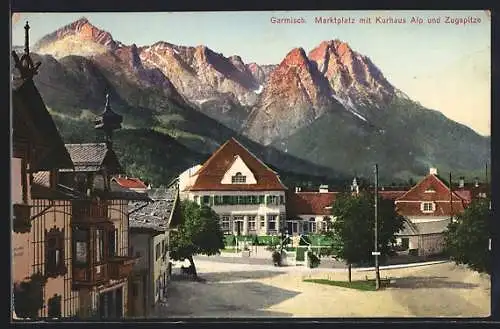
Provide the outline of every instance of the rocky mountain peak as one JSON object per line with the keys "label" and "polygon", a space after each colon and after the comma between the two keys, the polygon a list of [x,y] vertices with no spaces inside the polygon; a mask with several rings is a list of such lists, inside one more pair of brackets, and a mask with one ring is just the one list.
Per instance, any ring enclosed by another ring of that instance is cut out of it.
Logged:
{"label": "rocky mountain peak", "polygon": [[34,51],[43,54],[50,54],[56,57],[63,57],[69,55],[87,55],[97,53],[101,53],[114,50],[122,45],[115,41],[110,33],[95,26],[85,17],[83,17],[41,38],[34,46]]}
{"label": "rocky mountain peak", "polygon": [[315,48],[309,52],[308,56],[311,61],[315,63],[318,69],[328,80],[333,90],[339,95],[343,95],[346,99],[351,98],[355,99],[361,97],[367,98],[365,103],[387,102],[394,93],[394,88],[385,78],[377,67],[373,64],[369,58],[358,53],[351,48],[348,43],[336,39],[322,42]]}
{"label": "rocky mountain peak", "polygon": [[284,65],[285,66],[307,66],[309,65],[309,61],[307,56],[303,48],[299,47],[300,48],[295,48],[290,51],[285,57],[281,63],[280,66]]}

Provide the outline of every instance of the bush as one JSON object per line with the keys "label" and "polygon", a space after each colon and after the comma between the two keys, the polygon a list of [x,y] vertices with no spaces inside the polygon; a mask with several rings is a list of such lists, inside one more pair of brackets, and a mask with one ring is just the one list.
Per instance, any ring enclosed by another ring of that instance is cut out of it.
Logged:
{"label": "bush", "polygon": [[253,245],[258,246],[259,244],[259,240],[256,234],[253,238]]}
{"label": "bush", "polygon": [[274,264],[276,266],[281,266],[282,264],[282,257],[281,253],[275,250],[272,254],[273,265]]}
{"label": "bush", "polygon": [[234,246],[235,244],[235,237],[232,235],[225,237],[225,245],[228,246]]}
{"label": "bush", "polygon": [[311,245],[311,239],[306,235],[302,235],[300,240],[299,241],[299,246],[302,246]]}
{"label": "bush", "polygon": [[307,256],[308,254],[308,260],[310,269],[311,268],[315,268],[319,266],[320,264],[320,260],[313,252],[309,251],[308,251]]}

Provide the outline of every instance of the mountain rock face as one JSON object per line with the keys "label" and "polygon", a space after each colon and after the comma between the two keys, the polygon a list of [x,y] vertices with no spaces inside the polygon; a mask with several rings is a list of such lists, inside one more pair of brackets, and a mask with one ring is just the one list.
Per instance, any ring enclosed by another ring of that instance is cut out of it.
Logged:
{"label": "mountain rock face", "polygon": [[245,65],[239,56],[232,56],[228,58],[204,46],[190,47],[176,46],[162,41],[157,44],[140,48],[140,57],[146,67],[157,68],[169,78],[180,93],[203,112],[233,128],[238,129],[248,114],[245,106],[255,103],[260,85],[251,72]]}
{"label": "mountain rock face", "polygon": [[101,30],[94,26],[85,18],[82,18],[61,28],[39,40],[35,45],[33,50],[39,54],[49,54],[57,58],[61,58],[68,55],[74,55],[89,56],[115,50],[122,45],[113,39],[109,32]]}
{"label": "mountain rock face", "polygon": [[289,52],[282,62],[269,75],[260,98],[249,117],[244,132],[253,138],[264,144],[268,144],[277,138],[287,137],[297,130],[314,122],[326,111],[333,108],[335,102],[330,96],[331,90],[325,77],[321,75],[314,65],[310,62],[302,48],[295,48]]}
{"label": "mountain rock face", "polygon": [[[371,175],[372,163],[379,163],[381,175],[402,178],[425,174],[429,166],[467,171],[481,169],[490,158],[489,138],[480,136],[469,128],[448,119],[439,112],[422,107],[392,85],[369,58],[351,49],[347,43],[336,39],[322,42],[308,53],[302,48],[292,48],[279,64],[260,65],[256,63],[246,63],[238,54],[227,57],[203,45],[193,47],[176,45],[162,41],[146,46],[126,45],[113,39],[110,33],[93,26],[87,19],[82,18],[44,37],[35,45],[33,52],[39,54],[43,64],[36,78],[43,96],[49,106],[60,112],[69,111],[76,115],[86,109],[100,109],[105,90],[115,95],[119,110],[126,115],[127,125],[139,128],[149,128],[175,136],[178,140],[202,153],[210,152],[235,133],[248,140],[263,157],[279,163],[286,159],[290,164],[287,169],[302,168],[310,161],[317,165],[316,173],[327,167],[338,173]],[[289,159],[275,149],[288,153]]]}
{"label": "mountain rock face", "polygon": [[379,69],[373,64],[369,58],[358,53],[352,50],[347,43],[337,40],[323,41],[319,46],[310,51],[308,55],[309,59],[315,63],[318,69],[327,79],[336,96],[348,103],[357,104],[362,114],[369,116],[369,112],[363,111],[362,108],[366,106],[378,107],[386,105],[390,102],[395,93],[395,89],[385,78]]}

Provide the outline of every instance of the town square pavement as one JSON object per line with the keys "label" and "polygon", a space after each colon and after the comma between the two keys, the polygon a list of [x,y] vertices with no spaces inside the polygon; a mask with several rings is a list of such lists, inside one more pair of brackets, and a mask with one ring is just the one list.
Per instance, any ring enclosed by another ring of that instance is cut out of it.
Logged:
{"label": "town square pavement", "polygon": [[[347,272],[346,268],[320,268],[312,269],[302,266],[275,267],[269,264],[252,264],[220,261],[220,257],[196,257],[195,261],[199,275],[203,280],[196,282],[178,278],[179,264],[175,265],[173,279],[169,286],[167,302],[157,308],[155,317],[168,318],[204,317],[215,318],[310,317],[484,317],[490,315],[490,281],[488,276],[474,272],[450,262],[433,263],[422,266],[387,268],[381,268],[381,277],[391,279],[390,287],[377,291],[362,291],[332,286],[303,282],[304,278],[323,278],[333,280],[347,280]],[[374,275],[371,269],[353,269],[353,280],[373,279]]]}

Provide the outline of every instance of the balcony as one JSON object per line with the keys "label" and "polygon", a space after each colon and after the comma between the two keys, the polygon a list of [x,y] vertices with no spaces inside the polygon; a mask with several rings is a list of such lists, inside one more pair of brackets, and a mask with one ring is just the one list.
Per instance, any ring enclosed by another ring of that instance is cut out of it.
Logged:
{"label": "balcony", "polygon": [[95,220],[106,220],[108,217],[108,204],[102,201],[84,200],[73,201],[72,212],[74,221]]}
{"label": "balcony", "polygon": [[109,275],[110,279],[117,280],[128,277],[132,271],[135,264],[138,259],[137,257],[121,256],[113,256],[108,259],[109,267]]}
{"label": "balcony", "polygon": [[17,233],[25,233],[30,232],[31,228],[31,223],[30,219],[31,215],[30,206],[27,204],[13,204],[13,231]]}
{"label": "balcony", "polygon": [[99,265],[95,265],[91,267],[73,267],[73,285],[78,286],[84,286],[88,287],[97,286],[106,283],[109,279],[108,268],[108,264],[103,264]]}

